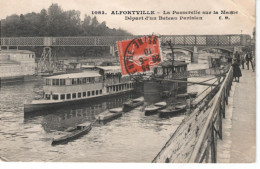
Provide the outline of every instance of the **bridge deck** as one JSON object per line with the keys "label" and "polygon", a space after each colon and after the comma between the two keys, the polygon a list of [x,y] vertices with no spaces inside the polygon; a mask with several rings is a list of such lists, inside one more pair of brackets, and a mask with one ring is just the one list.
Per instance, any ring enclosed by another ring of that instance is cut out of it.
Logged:
{"label": "bridge deck", "polygon": [[223,140],[219,140],[217,152],[218,156],[217,163],[224,163],[228,162],[235,163],[242,163],[255,162],[256,156],[256,92],[256,74],[249,70],[242,71],[243,76],[240,80],[240,83],[233,83],[232,89],[230,103],[227,108],[227,115],[225,119],[223,119]]}
{"label": "bridge deck", "polygon": [[[114,46],[118,40],[119,41],[129,39],[133,39],[141,36],[86,36],[84,37],[2,37],[0,41],[0,46]],[[175,46],[239,46],[243,46],[250,45],[251,37],[250,35],[241,34],[235,34],[233,35],[163,35],[159,36],[161,41],[162,45],[166,45],[166,41],[170,41]]]}

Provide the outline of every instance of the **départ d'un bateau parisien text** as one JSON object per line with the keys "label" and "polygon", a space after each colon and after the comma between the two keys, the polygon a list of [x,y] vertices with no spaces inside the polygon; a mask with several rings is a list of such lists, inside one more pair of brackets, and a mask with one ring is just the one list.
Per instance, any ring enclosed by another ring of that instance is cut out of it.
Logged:
{"label": "d\u00e9part d'un bateau parisien text", "polygon": [[[171,15],[169,14],[176,15],[197,15],[204,14],[202,15],[217,14],[227,14],[231,15],[236,14],[239,12],[237,11],[231,11],[221,10],[220,12],[216,11],[202,11],[195,10],[191,11],[170,11],[172,12],[167,11],[163,11],[163,13],[162,13],[164,16],[158,16],[158,20],[178,20],[178,17],[173,17],[165,16],[166,15]],[[113,11],[112,10],[111,15],[152,15],[159,14],[154,11]],[[125,20],[133,20],[131,21],[138,20],[157,20],[157,17],[148,16],[142,17],[144,16],[125,16]],[[179,16],[179,20],[201,20],[204,18],[201,16]]]}

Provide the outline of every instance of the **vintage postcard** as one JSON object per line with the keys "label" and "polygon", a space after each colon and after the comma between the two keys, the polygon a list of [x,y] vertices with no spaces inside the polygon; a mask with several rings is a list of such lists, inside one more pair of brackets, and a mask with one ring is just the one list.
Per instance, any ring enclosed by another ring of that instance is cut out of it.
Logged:
{"label": "vintage postcard", "polygon": [[6,162],[68,162],[165,163],[256,163],[256,15],[255,0],[130,0],[41,0],[0,0],[0,148],[0,165]]}

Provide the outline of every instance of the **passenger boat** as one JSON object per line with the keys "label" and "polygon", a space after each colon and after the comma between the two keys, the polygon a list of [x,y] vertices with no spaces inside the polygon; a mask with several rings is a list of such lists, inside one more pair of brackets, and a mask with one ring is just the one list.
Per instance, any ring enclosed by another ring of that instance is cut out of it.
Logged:
{"label": "passenger boat", "polygon": [[167,104],[166,102],[159,102],[154,104],[153,104],[149,106],[144,109],[145,113],[145,116],[147,116],[151,115],[156,114],[158,110],[160,110],[164,108],[166,108]]}
{"label": "passenger boat", "polygon": [[162,118],[171,117],[180,113],[184,112],[186,109],[186,105],[180,105],[176,106],[171,106],[164,109],[158,111],[159,113],[159,117]]}
{"label": "passenger boat", "polygon": [[98,99],[111,96],[130,91],[134,89],[134,82],[127,76],[122,77],[121,72],[120,66],[97,66],[89,70],[78,73],[65,74],[47,77],[44,78],[43,94],[43,98],[39,100],[34,100],[28,104],[24,104],[24,112],[26,113],[38,111],[45,110],[52,108],[57,108],[61,106],[67,106],[78,103],[95,101]]}
{"label": "passenger boat", "polygon": [[107,110],[99,114],[95,117],[97,122],[99,123],[103,123],[104,124],[111,121],[116,119],[122,116],[122,111],[113,111]]}
{"label": "passenger boat", "polygon": [[92,127],[91,123],[87,123],[89,122],[85,123],[79,125],[78,124],[76,128],[74,128],[67,130],[67,134],[63,136],[56,138],[55,137],[52,141],[52,145],[63,144],[61,143],[66,143],[79,137],[88,133],[92,128]]}
{"label": "passenger boat", "polygon": [[132,100],[126,101],[128,102],[123,103],[123,112],[131,111],[133,109],[144,104],[144,97],[140,97]]}
{"label": "passenger boat", "polygon": [[[183,76],[187,70],[187,63],[178,61],[174,61],[174,64],[169,61],[162,61],[158,66],[153,68],[152,75],[147,77],[145,75],[142,81],[144,93],[144,97],[147,102],[157,102],[162,99],[161,98],[161,97],[171,95],[176,95],[174,94],[181,91],[186,93],[187,89],[187,84],[185,83],[178,83],[170,81],[170,80],[174,80],[178,79],[183,81],[187,81],[187,78]],[[179,74],[180,74],[180,77],[176,77],[172,75]]]}

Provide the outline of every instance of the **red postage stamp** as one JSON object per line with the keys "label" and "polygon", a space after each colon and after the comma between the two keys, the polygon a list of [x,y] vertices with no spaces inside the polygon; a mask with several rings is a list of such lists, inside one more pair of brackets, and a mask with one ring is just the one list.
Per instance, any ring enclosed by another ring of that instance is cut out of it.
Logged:
{"label": "red postage stamp", "polygon": [[152,35],[154,36],[147,36],[129,40],[119,41],[117,42],[118,52],[120,62],[122,71],[122,75],[130,74],[134,74],[138,72],[143,72],[150,71],[151,68],[161,62],[161,56],[159,44],[159,40],[158,36]]}

